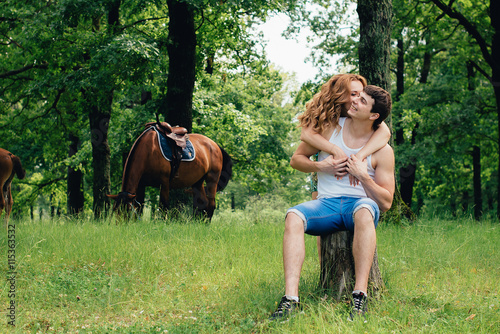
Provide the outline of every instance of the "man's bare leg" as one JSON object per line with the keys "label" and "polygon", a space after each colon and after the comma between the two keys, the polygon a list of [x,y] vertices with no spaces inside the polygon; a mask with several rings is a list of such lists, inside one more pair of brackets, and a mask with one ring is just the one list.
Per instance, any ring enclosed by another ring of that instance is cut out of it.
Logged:
{"label": "man's bare leg", "polygon": [[354,218],[355,222],[355,226],[353,242],[353,254],[355,265],[355,286],[354,290],[360,290],[367,293],[369,275],[373,260],[376,246],[376,233],[372,215],[367,209],[364,208],[357,211]]}
{"label": "man's bare leg", "polygon": [[289,296],[298,296],[300,275],[301,269],[304,261],[305,255],[304,228],[304,224],[302,219],[294,213],[289,213],[286,218],[285,225],[285,229],[283,241],[283,257],[285,280],[285,294]]}

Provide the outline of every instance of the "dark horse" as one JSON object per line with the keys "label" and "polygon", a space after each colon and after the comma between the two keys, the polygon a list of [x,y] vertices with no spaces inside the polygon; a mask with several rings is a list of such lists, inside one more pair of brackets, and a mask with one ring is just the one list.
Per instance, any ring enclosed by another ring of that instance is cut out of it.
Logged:
{"label": "dark horse", "polygon": [[210,219],[214,213],[216,192],[224,189],[232,175],[232,161],[228,154],[212,140],[205,136],[198,134],[189,134],[189,138],[195,150],[195,159],[191,161],[181,161],[174,170],[174,175],[171,174],[173,164],[163,157],[159,144],[159,134],[151,125],[137,139],[131,149],[124,167],[121,191],[118,195],[107,195],[115,201],[114,210],[125,204],[128,209],[136,210],[144,203],[145,190],[146,186],[160,187],[160,201],[163,208],[167,207],[170,189],[175,189],[191,187],[193,196],[193,208],[196,215],[201,213]]}
{"label": "dark horse", "polygon": [[0,216],[5,207],[6,217],[5,224],[7,225],[12,208],[13,202],[11,191],[11,183],[13,179],[15,174],[16,174],[19,179],[23,179],[25,176],[25,172],[22,167],[21,162],[19,158],[8,151],[0,148],[0,186],[2,191],[2,195],[0,199]]}

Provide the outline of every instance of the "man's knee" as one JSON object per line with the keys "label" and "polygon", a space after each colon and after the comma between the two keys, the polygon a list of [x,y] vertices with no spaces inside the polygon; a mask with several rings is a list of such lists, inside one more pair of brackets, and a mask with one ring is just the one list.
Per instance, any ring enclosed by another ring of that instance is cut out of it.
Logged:
{"label": "man's knee", "polygon": [[368,208],[360,208],[354,215],[354,222],[355,226],[371,227],[371,226],[375,227],[373,214],[372,213]]}
{"label": "man's knee", "polygon": [[303,219],[293,212],[288,212],[285,219],[285,229],[289,231],[292,231],[298,233],[304,233],[304,223]]}

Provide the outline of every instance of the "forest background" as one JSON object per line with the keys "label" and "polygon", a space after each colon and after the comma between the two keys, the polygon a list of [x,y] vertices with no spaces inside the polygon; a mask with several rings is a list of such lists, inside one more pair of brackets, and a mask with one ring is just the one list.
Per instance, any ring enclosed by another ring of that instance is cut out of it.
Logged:
{"label": "forest background", "polygon": [[[289,165],[289,159],[299,141],[296,116],[304,111],[304,105],[329,77],[337,73],[358,72],[359,21],[356,12],[356,1],[278,1],[210,0],[168,1],[124,0],[21,2],[8,0],[0,3],[0,146],[19,156],[27,173],[26,180],[13,179],[14,216],[40,219],[44,216],[81,214],[99,216],[110,209],[105,195],[120,191],[123,164],[132,145],[146,122],[154,120],[157,112],[169,121],[210,137],[227,151],[235,161],[233,178],[218,200],[219,207],[243,208],[257,200],[274,198],[292,204],[311,198],[309,176],[293,170]],[[498,79],[498,22],[492,21],[499,7],[495,2],[459,0],[446,3],[439,1],[394,0],[391,48],[391,91],[394,102],[391,124],[397,165],[398,186],[403,200],[418,215],[472,215],[475,219],[499,216],[499,138]],[[309,41],[313,48],[310,61],[322,71],[315,79],[298,86],[292,75],[279,70],[265,58],[263,35],[256,28],[275,13],[284,13],[292,19],[284,34],[291,38],[307,26],[313,34]],[[193,92],[169,83],[177,75],[192,77],[195,81]],[[149,189],[147,205],[155,212],[158,204],[158,190]],[[186,97],[172,96],[177,92],[192,96],[186,106]],[[178,40],[192,42],[180,51]],[[190,115],[176,113],[182,108],[191,109]],[[337,60],[335,73],[331,73],[332,58]]]}

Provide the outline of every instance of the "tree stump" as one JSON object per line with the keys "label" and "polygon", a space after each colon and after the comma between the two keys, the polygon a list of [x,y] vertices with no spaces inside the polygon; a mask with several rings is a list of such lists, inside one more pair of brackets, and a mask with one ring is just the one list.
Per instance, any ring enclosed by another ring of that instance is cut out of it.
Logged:
{"label": "tree stump", "polygon": [[[346,231],[342,231],[321,237],[321,264],[320,287],[324,289],[334,298],[339,301],[345,298],[350,298],[354,287],[355,279],[355,272],[354,261],[352,251],[353,233]],[[377,249],[375,254],[370,273],[367,292],[369,296],[375,297],[385,289],[378,263]]]}

